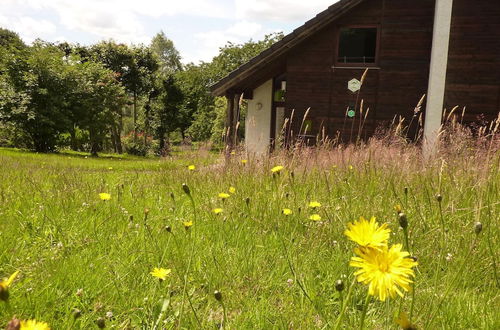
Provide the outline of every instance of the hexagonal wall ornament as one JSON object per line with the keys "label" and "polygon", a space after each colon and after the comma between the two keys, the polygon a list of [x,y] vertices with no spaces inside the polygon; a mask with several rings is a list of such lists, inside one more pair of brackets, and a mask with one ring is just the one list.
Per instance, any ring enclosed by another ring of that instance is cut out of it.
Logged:
{"label": "hexagonal wall ornament", "polygon": [[348,82],[348,88],[352,93],[359,91],[361,88],[361,82],[357,79],[353,79]]}

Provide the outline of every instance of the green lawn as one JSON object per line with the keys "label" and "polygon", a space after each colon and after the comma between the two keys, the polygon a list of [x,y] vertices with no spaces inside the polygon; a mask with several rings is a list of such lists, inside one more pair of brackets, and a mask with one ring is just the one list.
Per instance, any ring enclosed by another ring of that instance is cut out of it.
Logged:
{"label": "green lawn", "polygon": [[[392,231],[390,244],[405,243],[403,232],[399,226],[395,206],[399,204],[409,220],[409,252],[418,258],[414,292],[382,302],[371,298],[364,326],[369,329],[397,329],[394,317],[404,310],[420,329],[500,329],[499,269],[500,153],[470,150],[422,165],[414,150],[374,146],[358,150],[330,151],[320,150],[299,152],[293,155],[280,154],[266,161],[248,160],[247,164],[242,163],[243,156],[236,155],[227,163],[220,156],[207,153],[185,152],[166,159],[144,159],[129,157],[90,158],[79,154],[45,155],[0,148],[0,279],[20,270],[19,275],[10,287],[8,303],[0,301],[0,329],[13,317],[45,321],[54,329],[97,329],[96,320],[103,317],[107,327],[139,329],[201,328],[260,329],[294,329],[333,328],[341,310],[341,298],[345,299],[355,271],[349,264],[355,245],[343,233],[348,223],[359,218],[375,216],[380,223],[388,223]],[[341,328],[348,329],[359,327],[367,288],[362,284],[356,284],[348,301]],[[155,266],[172,270],[166,281],[161,282],[149,274]],[[335,282],[341,278],[347,288],[340,295],[335,289]],[[222,201],[217,194],[229,191],[230,186],[237,190]],[[475,222],[481,222],[484,230],[478,235],[474,233]],[[111,194],[111,201],[101,201],[98,195],[103,192]],[[271,167],[284,165],[280,174],[272,176]],[[310,201],[318,201],[322,205],[315,210],[308,207]],[[183,182],[189,187],[193,200],[183,191]],[[321,221],[309,220],[312,213],[320,214]],[[222,292],[222,301],[215,300],[214,290]],[[288,217],[282,214],[283,207],[293,211]],[[186,231],[184,221],[192,221],[194,225]],[[214,215],[213,208],[223,208],[222,214]],[[186,169],[191,163],[197,167],[193,172]]]}

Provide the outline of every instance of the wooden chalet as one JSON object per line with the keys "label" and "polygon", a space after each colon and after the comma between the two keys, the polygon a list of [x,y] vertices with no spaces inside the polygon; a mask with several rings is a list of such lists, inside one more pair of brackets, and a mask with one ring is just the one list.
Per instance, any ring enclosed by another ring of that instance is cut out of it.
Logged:
{"label": "wooden chalet", "polygon": [[[233,141],[239,115],[239,99],[248,99],[248,111],[246,121],[245,142],[249,152],[262,153],[268,151],[274,140],[286,134],[298,138],[309,138],[324,133],[331,137],[340,136],[348,140],[354,127],[360,127],[360,121],[366,116],[362,130],[363,138],[372,135],[378,127],[387,127],[397,115],[405,118],[407,123],[418,121],[415,115],[425,121],[425,138],[431,141],[435,138],[441,124],[443,110],[459,106],[459,114],[466,107],[464,122],[474,122],[480,118],[485,121],[492,120],[498,116],[500,109],[500,0],[340,0],[263,52],[212,86],[213,95],[228,97],[228,113],[229,143]],[[423,95],[427,96],[421,109],[414,110]],[[360,80],[366,69],[366,75],[360,90]],[[362,99],[365,113],[359,113]],[[301,121],[309,108],[306,120]]]}

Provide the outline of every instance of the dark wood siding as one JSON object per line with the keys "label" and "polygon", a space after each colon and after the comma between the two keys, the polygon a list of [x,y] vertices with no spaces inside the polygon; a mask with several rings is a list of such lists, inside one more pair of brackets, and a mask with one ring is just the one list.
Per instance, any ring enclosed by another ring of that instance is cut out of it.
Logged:
{"label": "dark wood siding", "polygon": [[[427,89],[434,13],[434,0],[371,0],[363,3],[343,17],[317,33],[290,54],[287,61],[287,95],[286,104],[288,116],[295,109],[293,131],[297,132],[306,109],[310,108],[309,118],[313,120],[312,134],[321,133],[322,127],[331,137],[340,132],[345,140],[356,136],[360,125],[359,100],[363,99],[365,112],[369,109],[368,117],[364,125],[363,136],[371,135],[377,126],[388,124],[397,114],[411,120],[415,106]],[[377,25],[380,31],[377,68],[369,70],[357,103],[358,96],[347,90],[347,82],[353,78],[361,79],[364,69],[334,68],[338,29],[349,25]],[[346,108],[357,104],[358,112],[354,119],[346,118]]]}
{"label": "dark wood siding", "polygon": [[490,120],[497,116],[500,110],[500,1],[484,0],[455,0],[454,4],[448,66],[445,105],[449,109],[455,106],[466,107],[465,122],[477,121],[482,118]]}

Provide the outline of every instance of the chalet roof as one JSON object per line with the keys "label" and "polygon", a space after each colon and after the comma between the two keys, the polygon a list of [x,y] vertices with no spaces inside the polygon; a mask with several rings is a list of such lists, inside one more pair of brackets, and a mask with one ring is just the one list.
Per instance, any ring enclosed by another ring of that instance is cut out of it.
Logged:
{"label": "chalet roof", "polygon": [[309,37],[317,31],[323,28],[346,13],[365,0],[340,0],[322,12],[321,12],[301,26],[246,63],[241,66],[210,87],[212,92],[215,96],[222,96],[231,90],[241,90],[240,84],[249,78],[254,74]]}

